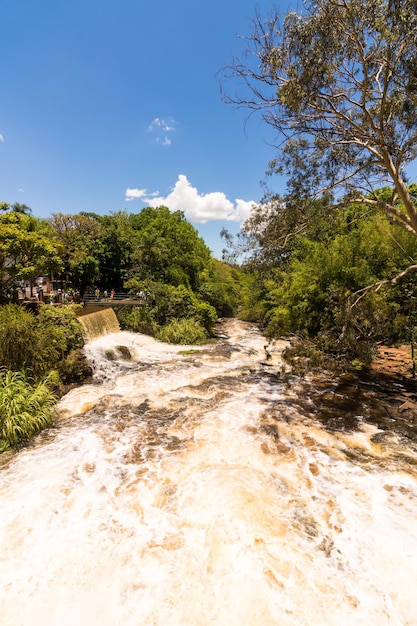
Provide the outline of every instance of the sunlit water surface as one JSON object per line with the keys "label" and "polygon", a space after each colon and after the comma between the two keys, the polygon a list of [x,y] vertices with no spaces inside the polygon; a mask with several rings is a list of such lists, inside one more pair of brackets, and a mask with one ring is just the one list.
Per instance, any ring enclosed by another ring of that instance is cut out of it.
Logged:
{"label": "sunlit water surface", "polygon": [[[300,412],[293,401],[303,389],[286,381],[280,356],[284,343],[269,345],[254,327],[231,319],[222,326],[224,337],[194,353],[183,354],[184,347],[169,346],[142,335],[116,332],[88,344],[87,351],[96,371],[94,383],[72,391],[59,402],[61,420],[56,428],[40,435],[34,445],[19,452],[0,472],[1,515],[0,524],[0,623],[5,626],[157,626],[379,625],[415,625],[417,621],[417,454],[409,442],[391,432],[378,439],[377,427],[360,420],[358,431],[326,431],[313,409]],[[129,347],[133,361],[121,359],[117,346]]]}

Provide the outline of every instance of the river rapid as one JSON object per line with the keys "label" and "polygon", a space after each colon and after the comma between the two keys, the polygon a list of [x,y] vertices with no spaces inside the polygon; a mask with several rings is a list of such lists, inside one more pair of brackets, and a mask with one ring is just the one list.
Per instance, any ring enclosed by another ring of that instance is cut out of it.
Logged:
{"label": "river rapid", "polygon": [[[395,430],[381,429],[369,417],[365,404],[355,415],[354,427],[327,426],[304,382],[286,372],[281,357],[285,342],[269,344],[253,325],[228,319],[219,326],[219,340],[194,352],[130,332],[112,333],[88,343],[86,349],[95,373],[93,383],[71,391],[60,401],[58,426],[44,432],[0,469],[0,625],[9,626],[234,626],[416,625],[417,621],[417,448],[411,439]],[[127,361],[121,346],[128,349],[133,358]]]}

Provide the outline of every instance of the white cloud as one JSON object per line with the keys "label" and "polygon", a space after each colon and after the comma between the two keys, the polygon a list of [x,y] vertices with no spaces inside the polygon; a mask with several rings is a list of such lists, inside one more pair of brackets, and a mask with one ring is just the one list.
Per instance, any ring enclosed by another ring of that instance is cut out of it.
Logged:
{"label": "white cloud", "polygon": [[4,135],[0,134],[0,142],[4,142],[5,141],[3,136]]}
{"label": "white cloud", "polygon": [[150,132],[156,128],[157,127],[161,129],[165,132],[170,132],[175,130],[175,128],[174,127],[169,125],[169,123],[164,120],[157,117],[151,123],[148,128]]}
{"label": "white cloud", "polygon": [[[181,210],[190,221],[197,223],[204,223],[214,220],[225,220],[229,221],[242,222],[248,217],[255,202],[236,199],[234,203],[228,199],[223,192],[213,192],[206,194],[200,194],[196,188],[192,186],[185,175],[180,174],[176,183],[172,191],[165,197],[146,193],[146,190],[132,189],[126,189],[126,199],[140,198],[150,206],[156,207],[162,205],[166,206],[172,211]],[[137,192],[133,194],[128,194],[128,192]]]}
{"label": "white cloud", "polygon": [[132,201],[132,200],[145,197],[147,194],[147,190],[145,189],[131,188],[127,188],[125,194],[125,200],[128,201]]}
{"label": "white cloud", "polygon": [[149,125],[147,130],[154,136],[156,142],[162,145],[167,146],[171,145],[172,141],[168,136],[169,133],[175,132],[175,120],[171,119],[167,121],[158,117],[156,117]]}
{"label": "white cloud", "polygon": [[149,202],[149,198],[151,198],[158,195],[160,193],[157,191],[152,193],[147,191],[147,189],[127,188],[125,192],[125,201],[131,201],[135,199],[143,199],[147,203]]}
{"label": "white cloud", "polygon": [[19,188],[18,191],[20,193],[24,193],[24,189],[23,188]]}

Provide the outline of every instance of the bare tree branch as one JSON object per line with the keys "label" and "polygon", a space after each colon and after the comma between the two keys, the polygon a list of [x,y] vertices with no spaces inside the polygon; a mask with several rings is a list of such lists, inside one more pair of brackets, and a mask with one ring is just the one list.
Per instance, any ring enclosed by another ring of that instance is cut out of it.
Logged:
{"label": "bare tree branch", "polygon": [[397,283],[397,282],[411,271],[417,270],[417,263],[409,266],[404,270],[391,279],[387,279],[378,281],[359,290],[350,295],[350,299],[356,296],[356,298],[353,303],[350,304],[350,310],[352,310],[364,296],[368,293],[373,290],[376,292],[385,285],[390,284],[392,285]]}

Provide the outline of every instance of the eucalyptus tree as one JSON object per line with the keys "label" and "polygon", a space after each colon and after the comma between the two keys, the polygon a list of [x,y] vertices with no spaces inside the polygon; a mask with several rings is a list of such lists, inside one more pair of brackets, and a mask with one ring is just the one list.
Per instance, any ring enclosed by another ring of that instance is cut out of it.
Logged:
{"label": "eucalyptus tree", "polygon": [[[415,0],[306,0],[300,12],[290,11],[281,17],[277,9],[265,20],[257,13],[253,21],[245,53],[241,58],[235,57],[224,72],[226,78],[238,79],[244,90],[234,95],[225,94],[225,101],[262,114],[263,118],[276,132],[277,157],[269,163],[269,173],[285,174],[288,178],[288,190],[293,206],[305,207],[311,198],[320,198],[329,207],[338,207],[346,201],[359,201],[371,208],[382,211],[392,222],[417,236],[417,211],[415,199],[408,190],[406,168],[417,157],[417,5]],[[374,189],[388,184],[393,188],[389,198],[380,199]],[[298,216],[298,225],[303,223],[304,216],[301,210]]]}

